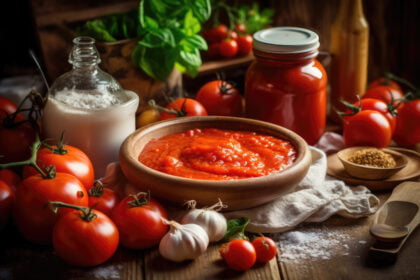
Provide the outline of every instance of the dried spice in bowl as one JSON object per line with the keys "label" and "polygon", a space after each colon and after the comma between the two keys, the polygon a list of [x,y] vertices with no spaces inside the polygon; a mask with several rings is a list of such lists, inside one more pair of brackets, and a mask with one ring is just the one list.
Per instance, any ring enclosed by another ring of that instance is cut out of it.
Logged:
{"label": "dried spice in bowl", "polygon": [[382,168],[392,168],[396,166],[396,162],[392,155],[386,153],[378,149],[374,148],[368,148],[370,149],[365,149],[357,151],[352,155],[348,158],[348,161],[361,165],[365,165]]}

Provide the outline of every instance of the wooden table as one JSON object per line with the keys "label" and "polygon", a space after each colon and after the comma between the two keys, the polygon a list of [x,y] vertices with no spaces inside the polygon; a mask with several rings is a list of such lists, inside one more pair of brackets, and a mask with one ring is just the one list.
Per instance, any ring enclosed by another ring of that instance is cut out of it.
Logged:
{"label": "wooden table", "polygon": [[[207,252],[196,260],[180,263],[174,263],[163,259],[156,249],[141,251],[135,251],[119,248],[116,254],[107,263],[91,268],[84,268],[72,267],[66,264],[54,254],[53,248],[31,244],[20,237],[14,229],[10,228],[0,234],[0,279],[134,279],[178,279],[182,280],[197,279],[305,279],[323,279],[420,279],[420,230],[416,230],[407,241],[397,258],[395,263],[386,265],[385,261],[375,261],[369,254],[369,248],[374,241],[369,234],[369,228],[373,217],[352,220],[334,216],[322,224],[305,224],[297,228],[297,232],[321,232],[328,233],[323,235],[332,240],[331,245],[324,248],[328,255],[327,259],[317,258],[297,258],[293,260],[282,257],[282,251],[287,250],[285,241],[279,241],[279,253],[277,258],[266,264],[257,265],[251,269],[242,273],[233,271],[227,268],[219,256],[218,251],[219,244],[210,246]],[[382,204],[390,193],[379,193]],[[279,240],[282,235],[276,235],[272,237]]]}

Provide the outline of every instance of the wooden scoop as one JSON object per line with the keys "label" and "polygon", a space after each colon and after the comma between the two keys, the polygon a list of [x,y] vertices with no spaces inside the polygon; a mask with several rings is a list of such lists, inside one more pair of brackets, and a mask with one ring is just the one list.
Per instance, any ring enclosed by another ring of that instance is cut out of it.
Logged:
{"label": "wooden scoop", "polygon": [[371,248],[371,250],[395,254],[399,252],[408,237],[420,222],[420,182],[404,182],[396,187],[390,197],[375,215],[373,223],[370,229],[370,233],[375,237],[377,241]]}

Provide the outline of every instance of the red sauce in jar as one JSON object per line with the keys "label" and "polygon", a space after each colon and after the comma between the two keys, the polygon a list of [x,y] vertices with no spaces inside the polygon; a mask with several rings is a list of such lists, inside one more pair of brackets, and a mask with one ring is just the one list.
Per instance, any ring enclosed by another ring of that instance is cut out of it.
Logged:
{"label": "red sauce in jar", "polygon": [[297,152],[293,145],[288,141],[271,136],[258,134],[254,132],[225,130],[207,128],[203,129],[194,129],[165,136],[161,138],[151,140],[144,148],[139,156],[139,161],[151,168],[172,175],[189,178],[209,180],[226,180],[243,179],[262,176],[282,170],[294,162]]}
{"label": "red sauce in jar", "polygon": [[280,125],[292,130],[301,136],[311,145],[315,144],[325,130],[326,120],[326,97],[327,76],[323,67],[315,58],[318,53],[319,40],[317,35],[311,31],[305,29],[292,27],[278,27],[260,31],[254,34],[254,51],[255,59],[247,71],[245,82],[246,116],[252,118],[270,122]]}

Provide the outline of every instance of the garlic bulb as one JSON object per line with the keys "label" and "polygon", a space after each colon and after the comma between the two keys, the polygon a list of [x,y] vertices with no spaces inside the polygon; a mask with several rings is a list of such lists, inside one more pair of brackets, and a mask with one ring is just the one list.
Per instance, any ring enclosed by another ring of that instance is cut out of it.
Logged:
{"label": "garlic bulb", "polygon": [[209,237],[209,242],[214,242],[218,241],[222,239],[226,233],[227,227],[227,222],[225,217],[217,211],[228,206],[222,204],[219,198],[219,202],[212,206],[207,208],[199,209],[195,208],[196,204],[194,200],[187,202],[191,209],[182,219],[181,222],[183,224],[191,224],[189,223],[197,224],[204,228],[207,233]]}
{"label": "garlic bulb", "polygon": [[160,242],[159,247],[159,251],[162,256],[167,259],[178,262],[189,259],[195,259],[206,251],[209,243],[209,239],[207,234],[204,229],[200,226],[196,224],[188,224],[182,225],[173,221],[166,221],[166,223],[170,225],[170,229],[168,233],[164,236]]}

